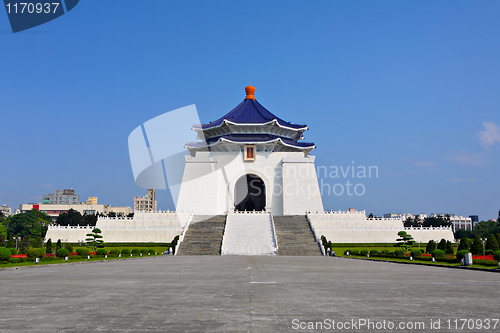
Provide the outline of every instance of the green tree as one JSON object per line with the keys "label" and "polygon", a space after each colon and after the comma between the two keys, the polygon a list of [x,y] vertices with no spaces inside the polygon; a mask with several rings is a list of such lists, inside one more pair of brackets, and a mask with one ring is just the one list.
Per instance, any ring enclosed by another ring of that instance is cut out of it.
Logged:
{"label": "green tree", "polygon": [[452,242],[448,241],[446,243],[446,254],[454,254],[454,251]]}
{"label": "green tree", "polygon": [[399,238],[396,239],[397,243],[395,246],[401,247],[405,254],[415,243],[415,242],[412,236],[404,231],[399,231],[398,234]]}
{"label": "green tree", "polygon": [[57,241],[55,251],[60,250],[58,249],[62,248],[62,243],[61,239],[57,239],[59,240]]}
{"label": "green tree", "polygon": [[[3,236],[5,240],[8,236],[7,229],[1,222],[0,224],[0,236]],[[1,246],[5,245],[6,244],[1,244]]]}
{"label": "green tree", "polygon": [[5,247],[6,243],[6,237],[2,234],[0,234],[0,247]]}
{"label": "green tree", "polygon": [[34,240],[33,247],[38,248],[42,248],[43,246],[43,241],[41,237],[39,236],[37,236]]}
{"label": "green tree", "polygon": [[83,225],[83,221],[81,213],[73,209],[71,209],[66,212],[60,213],[56,221],[56,225],[57,224],[65,226],[74,226]]}
{"label": "green tree", "polygon": [[85,213],[82,218],[83,220],[83,225],[95,226],[97,222],[98,216],[95,214],[87,214]]}
{"label": "green tree", "polygon": [[446,217],[426,217],[423,222],[422,225],[424,227],[442,227],[440,226],[446,227],[451,226],[451,223],[448,215],[448,217],[444,216]]}
{"label": "green tree", "polygon": [[432,240],[430,240],[427,244],[426,249],[426,253],[428,254],[432,254],[433,251],[437,249],[437,244]]}
{"label": "green tree", "polygon": [[53,220],[46,214],[35,209],[32,210],[26,213],[17,214],[9,217],[4,223],[6,224],[8,236],[10,237],[16,235],[22,237],[27,235],[31,238],[34,238],[38,236],[44,238],[48,228],[48,226]]}
{"label": "green tree", "polygon": [[50,238],[49,238],[46,243],[46,253],[47,253],[51,254],[52,252],[52,242]]}
{"label": "green tree", "polygon": [[473,242],[470,248],[470,252],[474,255],[482,255],[483,253],[483,244],[479,235],[475,237]]}
{"label": "green tree", "polygon": [[470,242],[468,238],[466,237],[464,237],[460,239],[460,242],[458,247],[458,251],[465,250],[470,251]]}
{"label": "green tree", "polygon": [[493,221],[481,221],[480,223],[476,224],[476,225],[472,231],[474,237],[478,235],[482,238],[487,238],[491,233],[495,234],[499,232],[500,232],[499,224]]}
{"label": "green tree", "polygon": [[30,243],[29,237],[28,235],[24,235],[21,240],[21,243],[19,248],[19,252],[23,254],[27,254],[27,250],[29,249]]}
{"label": "green tree", "polygon": [[101,234],[100,236],[101,231],[99,228],[95,228],[91,231],[93,232],[88,234],[85,236],[90,237],[86,239],[86,242],[95,249],[93,250],[96,251],[97,247],[103,243],[103,239],[102,241],[103,236]]}
{"label": "green tree", "polygon": [[500,250],[499,245],[496,238],[494,234],[490,234],[487,239],[486,246],[486,250],[492,250],[495,252]]}
{"label": "green tree", "polygon": [[497,234],[495,235],[497,239],[497,244],[498,242],[500,246],[500,231],[499,233],[495,233]]}
{"label": "green tree", "polygon": [[438,249],[444,251],[446,251],[446,240],[444,239],[440,239],[442,240],[438,243],[437,248]]}

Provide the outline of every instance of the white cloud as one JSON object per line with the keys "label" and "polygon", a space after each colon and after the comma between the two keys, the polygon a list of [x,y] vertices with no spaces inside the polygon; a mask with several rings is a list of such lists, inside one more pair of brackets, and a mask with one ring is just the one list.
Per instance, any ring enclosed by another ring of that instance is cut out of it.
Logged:
{"label": "white cloud", "polygon": [[490,162],[490,160],[486,158],[483,154],[475,153],[465,153],[461,154],[449,157],[450,160],[463,164],[477,166],[482,166]]}
{"label": "white cloud", "polygon": [[482,123],[486,130],[479,132],[479,139],[481,143],[484,148],[488,148],[496,143],[500,143],[500,127],[497,125],[492,121],[490,123],[486,122]]}

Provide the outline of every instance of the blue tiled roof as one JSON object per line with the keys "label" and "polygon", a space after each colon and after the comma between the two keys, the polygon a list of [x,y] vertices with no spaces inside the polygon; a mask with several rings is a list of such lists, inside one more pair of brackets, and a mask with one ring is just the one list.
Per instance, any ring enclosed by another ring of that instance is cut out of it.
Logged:
{"label": "blue tiled roof", "polygon": [[186,146],[194,148],[199,148],[209,146],[214,144],[221,139],[225,139],[234,142],[267,142],[275,140],[279,138],[286,144],[299,148],[314,148],[314,143],[300,142],[291,139],[269,134],[232,134],[228,135],[224,135],[208,139],[206,142],[195,142],[187,143]]}
{"label": "blue tiled roof", "polygon": [[[282,126],[288,127],[299,130],[307,128],[307,125],[298,125],[287,122],[275,116],[254,99],[245,99],[245,100],[224,116],[217,120],[208,124],[200,125],[203,130],[210,128],[219,126],[225,120],[239,124],[263,124],[275,120]],[[195,128],[200,128],[200,126],[195,126]]]}

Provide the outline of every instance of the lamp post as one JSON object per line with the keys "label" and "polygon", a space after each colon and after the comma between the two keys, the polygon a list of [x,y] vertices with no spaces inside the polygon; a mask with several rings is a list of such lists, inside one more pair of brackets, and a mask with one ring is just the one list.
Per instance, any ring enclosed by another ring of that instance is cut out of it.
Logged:
{"label": "lamp post", "polygon": [[18,241],[22,240],[21,239],[20,237],[13,237],[14,241],[15,239],[16,245],[16,250],[18,250]]}
{"label": "lamp post", "polygon": [[485,254],[485,242],[488,240],[485,238],[481,238],[481,239],[483,246],[483,257]]}

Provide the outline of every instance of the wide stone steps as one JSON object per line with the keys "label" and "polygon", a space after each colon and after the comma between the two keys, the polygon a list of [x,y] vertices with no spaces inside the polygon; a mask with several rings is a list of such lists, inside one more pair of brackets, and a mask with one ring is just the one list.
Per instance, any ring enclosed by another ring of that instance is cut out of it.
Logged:
{"label": "wide stone steps", "polygon": [[292,215],[290,216],[273,216],[278,245],[278,255],[314,256],[321,256],[321,251],[319,245],[316,241],[306,217],[301,215]]}
{"label": "wide stone steps", "polygon": [[178,250],[177,255],[220,255],[221,246],[226,220],[226,216],[194,216],[191,222],[185,237]]}

